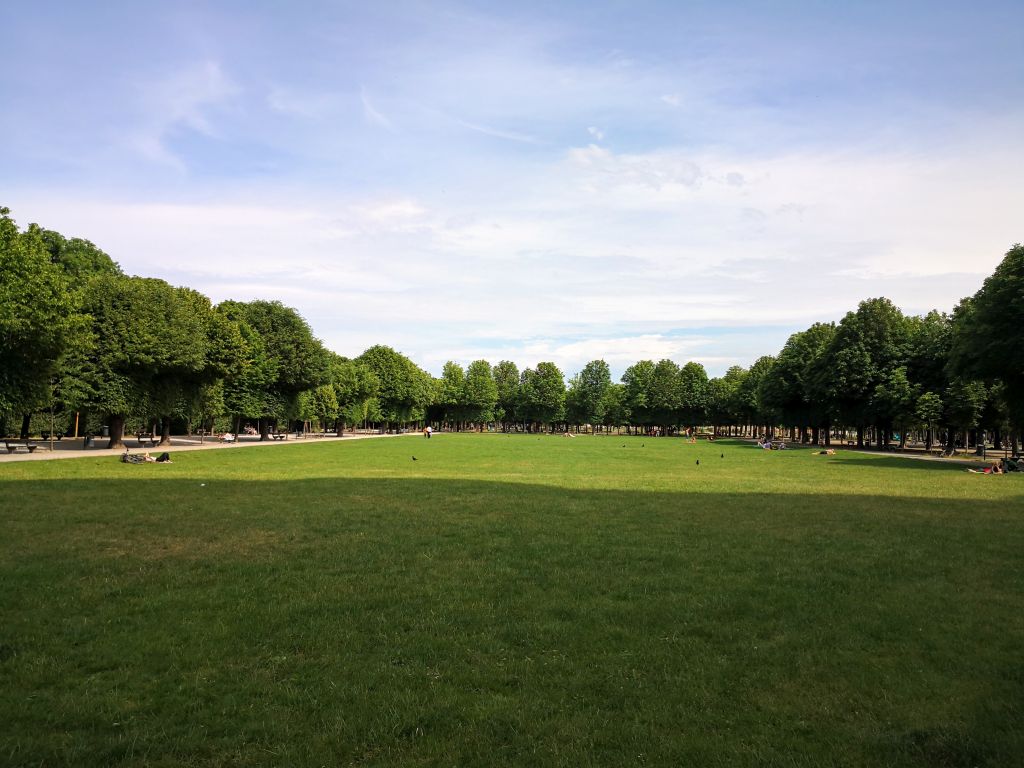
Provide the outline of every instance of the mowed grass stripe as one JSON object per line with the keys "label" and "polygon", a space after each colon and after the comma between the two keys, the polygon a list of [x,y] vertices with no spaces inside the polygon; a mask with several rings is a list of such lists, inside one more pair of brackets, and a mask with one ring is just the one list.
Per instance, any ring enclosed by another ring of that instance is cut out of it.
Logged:
{"label": "mowed grass stripe", "polygon": [[767,453],[733,441],[694,445],[665,438],[442,435],[268,449],[177,453],[171,466],[123,465],[114,458],[13,464],[0,468],[4,535],[0,553],[0,689],[0,763],[95,765],[601,765],[690,763],[705,765],[1012,765],[1024,754],[1020,706],[1024,699],[1021,477],[978,477],[945,465],[853,454],[825,457],[801,450]]}

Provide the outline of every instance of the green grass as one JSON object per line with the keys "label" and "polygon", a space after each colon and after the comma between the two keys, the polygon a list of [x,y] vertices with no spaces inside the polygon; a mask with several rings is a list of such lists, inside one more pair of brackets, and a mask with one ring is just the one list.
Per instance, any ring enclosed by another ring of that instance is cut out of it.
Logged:
{"label": "green grass", "polygon": [[438,434],[430,442],[419,437],[174,454],[172,465],[123,465],[114,457],[0,465],[0,765],[377,765],[1012,766],[1024,761],[1024,476],[982,477],[943,464],[857,454],[826,457],[799,450],[767,453],[737,442],[691,445],[676,439]]}

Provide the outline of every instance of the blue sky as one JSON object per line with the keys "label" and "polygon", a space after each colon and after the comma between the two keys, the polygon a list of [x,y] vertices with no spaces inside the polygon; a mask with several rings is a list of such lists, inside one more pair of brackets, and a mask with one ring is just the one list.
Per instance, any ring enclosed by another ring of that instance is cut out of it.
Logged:
{"label": "blue sky", "polygon": [[376,342],[393,345],[436,374],[446,360],[511,359],[522,366],[553,359],[569,375],[601,356],[618,372],[639,359],[698,360],[713,374],[778,351],[789,334],[819,320],[837,319],[863,299],[885,294],[910,313],[949,308],[976,289],[1024,229],[1024,57],[1020,56],[1021,2],[475,3],[71,3],[41,2],[8,8],[0,87],[0,199],[22,225],[32,222],[98,243],[128,271],[198,288],[214,299],[278,299],[298,309],[330,348],[352,357]]}

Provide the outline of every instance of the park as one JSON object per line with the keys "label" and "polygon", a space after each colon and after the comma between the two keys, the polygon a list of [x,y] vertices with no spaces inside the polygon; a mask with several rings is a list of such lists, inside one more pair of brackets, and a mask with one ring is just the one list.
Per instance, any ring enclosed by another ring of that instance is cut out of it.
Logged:
{"label": "park", "polygon": [[4,598],[0,603],[0,759],[7,765],[668,765],[1011,765],[1024,752],[1022,648],[1024,644],[1024,487],[1021,475],[978,476],[948,462],[842,450],[831,456],[810,448],[766,452],[747,440],[689,441],[638,436],[439,433],[429,442],[413,434],[377,440],[294,443],[277,447],[175,452],[173,464],[124,465],[115,455],[10,464],[0,474],[5,526],[0,561]]}
{"label": "park", "polygon": [[1024,765],[1024,72],[1022,0],[896,3],[519,2],[96,3],[8,3],[0,62],[0,428],[0,768],[463,768],[1019,768]]}

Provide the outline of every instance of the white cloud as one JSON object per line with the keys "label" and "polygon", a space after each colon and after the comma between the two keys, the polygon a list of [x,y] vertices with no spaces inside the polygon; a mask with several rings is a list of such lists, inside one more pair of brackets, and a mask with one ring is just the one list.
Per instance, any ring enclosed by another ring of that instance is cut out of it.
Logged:
{"label": "white cloud", "polygon": [[472,123],[462,120],[457,120],[458,124],[470,130],[494,137],[521,143],[534,144],[538,143],[538,138],[525,134],[494,128],[489,126]]}
{"label": "white cloud", "polygon": [[390,132],[395,132],[395,127],[391,120],[375,108],[373,104],[371,103],[365,87],[362,87],[360,94],[364,117],[368,123],[385,129]]}
{"label": "white cloud", "polygon": [[207,136],[217,136],[217,130],[209,111],[226,102],[237,93],[237,87],[224,73],[219,62],[210,60],[183,68],[168,75],[140,85],[139,90],[143,116],[141,123],[135,130],[128,129],[129,142],[137,151],[151,160],[183,170],[186,163],[167,146],[167,139],[174,131],[185,128]]}

